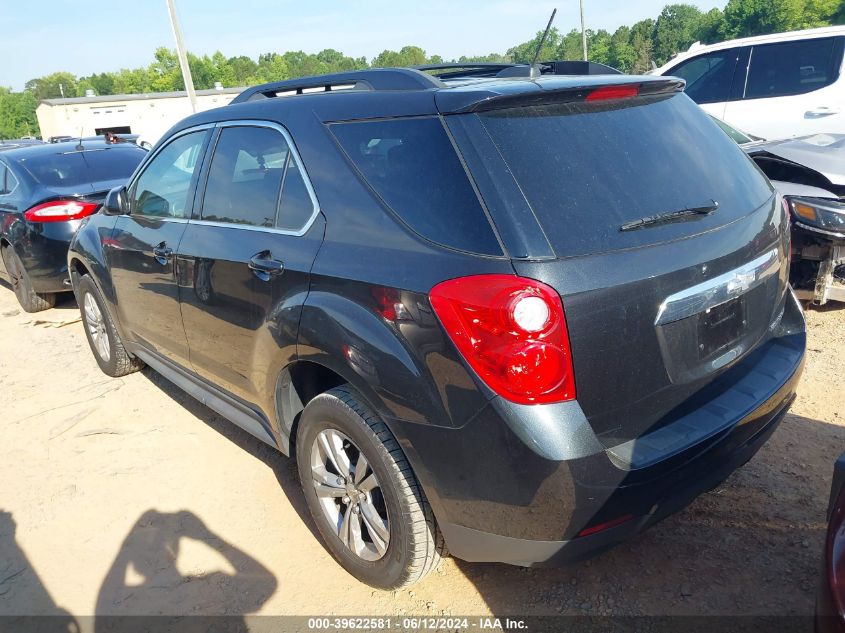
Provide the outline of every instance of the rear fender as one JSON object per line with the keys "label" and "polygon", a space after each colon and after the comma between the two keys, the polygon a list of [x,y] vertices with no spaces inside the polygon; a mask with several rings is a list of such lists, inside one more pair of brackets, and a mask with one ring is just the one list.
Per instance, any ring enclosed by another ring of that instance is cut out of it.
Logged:
{"label": "rear fender", "polygon": [[448,427],[461,426],[471,419],[487,402],[487,397],[467,371],[433,313],[425,295],[402,291],[400,297],[407,310],[403,318],[391,321],[379,314],[372,286],[362,283],[345,281],[342,287],[321,288],[319,280],[314,282],[303,309],[298,338],[298,359],[319,363],[346,378],[366,399],[371,407],[385,420],[392,418],[414,423]]}

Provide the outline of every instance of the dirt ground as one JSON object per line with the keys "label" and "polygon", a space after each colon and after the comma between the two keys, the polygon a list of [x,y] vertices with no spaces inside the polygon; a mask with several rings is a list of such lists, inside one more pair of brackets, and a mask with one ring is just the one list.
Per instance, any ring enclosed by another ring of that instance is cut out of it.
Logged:
{"label": "dirt ground", "polygon": [[52,310],[33,316],[20,311],[8,286],[0,286],[0,581],[0,615],[69,612],[73,614],[426,614],[466,615],[551,614],[812,614],[832,465],[845,446],[845,309],[823,309],[808,312],[809,350],[799,397],[790,414],[759,454],[721,486],[631,542],[586,563],[566,568],[528,570],[500,565],[472,565],[450,559],[420,584],[397,593],[378,592],[353,580],[324,551],[313,531],[292,463],[227,422],[148,369],[119,380],[101,374],[87,346],[76,305],[70,296]]}

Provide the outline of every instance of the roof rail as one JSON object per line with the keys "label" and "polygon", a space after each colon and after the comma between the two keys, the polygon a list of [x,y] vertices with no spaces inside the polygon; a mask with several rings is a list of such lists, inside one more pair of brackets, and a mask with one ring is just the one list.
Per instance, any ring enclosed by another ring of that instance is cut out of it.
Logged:
{"label": "roof rail", "polygon": [[378,90],[421,90],[444,87],[443,83],[433,76],[411,68],[379,68],[306,77],[263,84],[246,89],[230,102],[232,104],[282,96],[297,95],[319,92]]}
{"label": "roof rail", "polygon": [[[418,66],[413,68],[425,72],[432,73],[439,79],[446,81],[462,79],[478,78],[531,77],[531,65],[522,63],[518,64],[510,63],[485,63],[468,62],[464,63],[437,64]],[[618,70],[609,66],[594,62],[557,60],[553,61],[539,62],[540,75],[575,75],[582,76],[587,75],[622,74]]]}
{"label": "roof rail", "polygon": [[489,78],[496,77],[498,73],[506,69],[517,66],[511,63],[467,62],[465,63],[449,63],[433,64],[414,66],[413,68],[422,72],[431,73],[441,80],[450,79],[475,77],[480,78]]}

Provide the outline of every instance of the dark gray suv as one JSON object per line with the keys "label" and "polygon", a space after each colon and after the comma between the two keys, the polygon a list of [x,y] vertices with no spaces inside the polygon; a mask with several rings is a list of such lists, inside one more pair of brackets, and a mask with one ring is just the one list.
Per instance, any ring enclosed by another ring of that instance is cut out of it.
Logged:
{"label": "dark gray suv", "polygon": [[417,580],[435,566],[445,544],[456,558],[527,565],[549,564],[592,554],[637,533],[714,486],[753,455],[774,430],[793,400],[806,346],[802,313],[788,286],[789,221],[783,203],[751,160],[685,95],[680,79],[601,74],[563,75],[564,66],[512,66],[371,70],[289,81],[248,89],[229,106],[188,117],[165,135],[132,177],[76,235],[68,261],[94,358],[113,377],[148,365],[244,429],[297,460],[306,501],[328,549],[356,578],[389,589]]}

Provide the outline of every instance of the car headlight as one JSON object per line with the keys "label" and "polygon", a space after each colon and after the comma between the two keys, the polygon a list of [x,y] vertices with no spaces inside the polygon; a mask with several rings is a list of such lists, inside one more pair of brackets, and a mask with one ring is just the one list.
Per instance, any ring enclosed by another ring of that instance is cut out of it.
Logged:
{"label": "car headlight", "polygon": [[795,221],[812,228],[816,228],[837,233],[845,234],[845,203],[832,199],[804,197],[789,197],[789,206]]}

